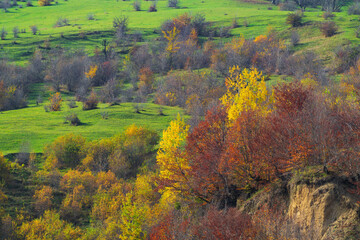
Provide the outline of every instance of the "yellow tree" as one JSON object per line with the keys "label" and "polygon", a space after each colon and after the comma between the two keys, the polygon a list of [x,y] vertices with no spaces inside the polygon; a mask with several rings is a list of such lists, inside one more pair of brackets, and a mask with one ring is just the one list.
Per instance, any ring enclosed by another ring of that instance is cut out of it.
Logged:
{"label": "yellow tree", "polygon": [[261,72],[258,72],[257,69],[250,69],[252,70],[244,69],[241,73],[239,66],[234,66],[229,70],[230,76],[226,80],[227,91],[221,99],[222,104],[227,107],[228,118],[231,122],[237,119],[241,112],[250,110],[254,110],[258,111],[262,114],[266,115],[269,111],[268,107],[271,101],[271,97],[268,90],[267,90],[265,82]]}
{"label": "yellow tree", "polygon": [[172,30],[168,31],[162,31],[164,35],[164,37],[168,40],[168,44],[166,50],[168,53],[173,54],[171,53],[176,53],[177,51],[180,47],[178,46],[179,44],[178,40],[177,42],[178,36],[178,35],[180,32],[175,26]]}
{"label": "yellow tree", "polygon": [[163,131],[163,137],[159,144],[159,149],[157,153],[157,162],[160,168],[159,178],[161,183],[165,186],[173,190],[179,190],[183,189],[185,183],[188,175],[187,173],[190,168],[189,165],[189,161],[184,155],[183,151],[181,151],[186,141],[188,134],[189,127],[182,118],[178,115],[177,119],[171,122],[169,127]]}

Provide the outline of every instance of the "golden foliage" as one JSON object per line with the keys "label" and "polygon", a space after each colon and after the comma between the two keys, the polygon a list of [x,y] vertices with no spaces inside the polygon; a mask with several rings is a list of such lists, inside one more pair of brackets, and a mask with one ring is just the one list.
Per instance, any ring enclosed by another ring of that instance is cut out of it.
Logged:
{"label": "golden foliage", "polygon": [[180,49],[179,44],[181,44],[177,41],[178,37],[178,34],[181,32],[175,26],[172,30],[168,31],[162,31],[164,35],[164,39],[165,37],[168,41],[168,44],[166,50],[169,53],[175,53]]}
{"label": "golden foliage", "polygon": [[238,118],[242,111],[255,110],[260,112],[265,115],[269,112],[270,94],[266,87],[266,85],[262,73],[257,71],[257,69],[253,69],[251,70],[245,69],[241,72],[239,66],[234,66],[229,70],[230,76],[226,80],[227,91],[221,99],[222,104],[227,107],[228,117],[230,121],[234,121]]}

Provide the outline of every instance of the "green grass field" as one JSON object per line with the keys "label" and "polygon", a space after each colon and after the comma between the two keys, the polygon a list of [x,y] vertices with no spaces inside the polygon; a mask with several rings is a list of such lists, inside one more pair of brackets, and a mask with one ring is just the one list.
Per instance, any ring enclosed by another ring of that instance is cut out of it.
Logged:
{"label": "green grass field", "polygon": [[[184,13],[203,13],[207,20],[218,26],[229,26],[236,16],[239,26],[231,31],[234,36],[243,35],[247,38],[252,38],[265,33],[270,25],[280,32],[280,36],[288,38],[293,30],[284,23],[288,12],[279,11],[277,7],[265,2],[257,4],[231,0],[182,0],[179,9],[168,8],[166,0],[158,0],[158,12],[146,12],[152,2],[148,1],[141,1],[143,11],[135,12],[132,6],[132,1],[100,0],[62,0],[47,7],[41,7],[34,1],[34,7],[26,7],[26,3],[19,2],[24,8],[14,7],[10,8],[8,13],[0,12],[0,29],[4,27],[8,33],[6,40],[0,40],[0,56],[5,57],[18,64],[24,65],[39,45],[43,45],[45,40],[49,41],[51,47],[60,46],[75,49],[83,49],[90,53],[101,44],[102,39],[112,39],[113,33],[112,22],[115,16],[125,15],[129,17],[130,32],[142,31],[146,41],[157,36],[154,32],[165,20]],[[124,103],[117,106],[99,105],[99,109],[87,111],[82,111],[81,106],[70,110],[64,102],[62,112],[45,112],[42,103],[39,107],[34,103],[34,99],[42,89],[35,86],[28,108],[3,112],[0,116],[0,150],[6,154],[18,152],[22,142],[29,142],[33,152],[41,152],[44,144],[52,141],[57,137],[72,132],[81,134],[90,140],[105,137],[109,137],[124,130],[127,126],[134,123],[147,126],[160,132],[167,127],[169,122],[182,110],[178,108],[163,107],[165,116],[158,116],[159,106],[151,103],[144,104],[144,111],[140,114],[135,113],[131,103]],[[317,24],[323,21],[320,9],[309,9],[305,14],[303,26],[296,29],[301,37],[300,45],[293,49],[299,53],[306,51],[316,52],[328,65],[334,56],[333,51],[337,46],[352,42],[360,42],[355,36],[355,32],[359,25],[359,17],[347,15],[346,8],[335,16],[334,20],[339,27],[338,34],[328,39],[322,36]],[[64,123],[64,116],[70,112],[76,112],[84,125],[75,127]],[[55,23],[59,17],[69,18],[70,26],[54,28]],[[27,33],[20,33],[20,37],[15,40],[12,34],[12,29],[17,26],[20,30],[25,29]],[[283,77],[273,76],[267,84],[272,85],[279,81],[283,81]],[[30,27],[36,24],[40,32],[36,35],[32,35]],[[108,112],[110,118],[102,119],[100,113],[104,111]],[[95,20],[87,20],[88,13],[95,14]],[[87,38],[81,39],[79,33],[85,33]],[[246,28],[243,24],[245,20],[249,23]]]}
{"label": "green grass field", "polygon": [[[20,147],[24,143],[30,143],[31,150],[35,152],[41,152],[43,148],[44,144],[52,142],[56,137],[71,133],[75,133],[80,134],[90,140],[110,137],[122,132],[129,125],[134,124],[150,128],[159,132],[167,127],[170,121],[174,119],[178,113],[182,113],[182,109],[163,106],[150,103],[142,104],[143,110],[140,114],[135,112],[133,103],[125,103],[113,106],[108,106],[108,104],[99,104],[98,109],[86,111],[82,111],[82,105],[78,104],[78,108],[70,109],[65,102],[61,111],[57,112],[45,112],[43,105],[47,103],[45,102],[39,106],[32,104],[28,108],[3,112],[0,116],[0,152],[6,154],[18,152]],[[76,113],[83,124],[77,126],[72,126],[65,122],[65,116],[71,112]],[[107,112],[109,119],[103,119],[100,112]],[[160,106],[163,110],[164,116],[158,114]]]}
{"label": "green grass field", "polygon": [[[236,0],[182,0],[179,9],[174,9],[167,7],[167,0],[158,0],[158,12],[146,12],[152,1],[141,1],[143,11],[134,11],[132,1],[102,0],[86,0],[68,1],[60,0],[57,4],[53,2],[52,6],[41,7],[34,1],[34,7],[26,7],[25,2],[19,2],[24,8],[10,8],[8,13],[0,12],[0,28],[4,27],[8,33],[6,40],[0,41],[1,54],[20,64],[24,64],[38,46],[43,44],[44,40],[49,40],[51,47],[60,46],[79,49],[84,49],[90,52],[105,39],[111,39],[113,35],[112,24],[114,17],[121,15],[129,16],[129,26],[132,31],[141,31],[146,39],[153,37],[155,31],[165,20],[186,12],[194,14],[199,12],[204,14],[207,20],[219,26],[230,26],[232,21],[235,17],[238,19],[239,27],[231,31],[234,36],[242,34],[247,38],[255,37],[266,32],[267,28],[271,26],[287,35],[291,32],[285,23],[285,19],[288,12],[279,11],[277,7],[265,2],[261,4],[246,3]],[[323,22],[320,9],[311,9],[305,13],[304,21],[308,24],[298,29],[302,38],[302,44],[297,48],[324,53],[326,59],[328,55],[325,50],[348,41],[356,41],[355,32],[359,24],[359,16],[348,16],[345,11],[336,14],[334,21],[340,26],[339,34],[329,39],[323,37],[317,27],[308,23]],[[59,17],[68,18],[70,25],[63,27],[53,27]],[[25,29],[27,33],[20,33],[20,38],[14,39],[12,29],[16,26],[20,29]],[[39,35],[32,35],[30,27],[35,24],[39,30]],[[86,16],[90,13],[95,14],[95,20],[88,20]],[[86,34],[86,39],[81,39],[78,34],[82,32]],[[242,26],[245,20],[249,23],[248,27]]]}

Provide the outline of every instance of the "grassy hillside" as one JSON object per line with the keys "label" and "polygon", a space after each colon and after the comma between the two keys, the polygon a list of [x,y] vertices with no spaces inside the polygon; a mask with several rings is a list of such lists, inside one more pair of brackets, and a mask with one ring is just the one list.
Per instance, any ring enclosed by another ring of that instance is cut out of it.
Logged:
{"label": "grassy hillside", "polygon": [[[135,113],[134,107],[134,103],[126,103],[110,107],[106,104],[99,104],[99,108],[95,110],[83,111],[81,106],[70,110],[66,104],[63,104],[63,109],[59,112],[45,112],[42,103],[39,107],[33,104],[26,108],[17,110],[3,112],[0,116],[0,127],[1,131],[0,138],[0,152],[6,154],[18,152],[22,143],[30,143],[31,150],[35,152],[41,152],[43,148],[44,144],[52,142],[57,137],[74,132],[82,135],[90,140],[110,137],[121,132],[128,126],[132,124],[141,125],[160,132],[167,127],[170,121],[174,119],[181,110],[176,108],[167,107],[149,103],[142,104],[143,111],[140,113]],[[70,112],[77,113],[82,124],[78,126],[73,126],[65,123],[65,116]],[[103,119],[100,112],[106,112],[108,115],[108,119]],[[164,116],[158,114],[160,106],[163,110]]]}
{"label": "grassy hillside", "polygon": [[[34,7],[26,7],[26,3],[19,2],[23,7],[11,7],[7,13],[0,11],[0,29],[4,27],[8,33],[6,40],[0,40],[0,54],[19,64],[25,64],[38,46],[43,45],[45,40],[49,41],[51,47],[61,46],[76,49],[85,49],[88,53],[100,46],[102,39],[111,39],[114,34],[112,24],[114,17],[124,15],[129,16],[129,26],[131,32],[139,31],[143,33],[146,41],[157,36],[153,29],[158,29],[165,20],[184,13],[203,13],[207,20],[218,26],[230,26],[234,18],[237,18],[239,26],[231,31],[234,36],[243,35],[247,38],[252,38],[265,33],[270,26],[279,31],[281,36],[287,39],[293,30],[285,24],[286,15],[290,12],[282,11],[267,2],[248,3],[234,0],[182,0],[179,9],[168,8],[166,0],[158,0],[158,12],[146,12],[152,2],[148,1],[141,1],[142,11],[135,12],[131,1],[99,0],[62,0],[47,7],[41,7],[33,0]],[[98,110],[82,111],[81,106],[70,111],[65,103],[62,112],[46,113],[42,104],[38,107],[32,100],[28,108],[5,112],[0,115],[0,150],[6,154],[18,151],[22,142],[30,142],[32,150],[37,152],[41,151],[44,143],[49,143],[58,136],[71,132],[77,132],[91,139],[111,136],[121,131],[131,123],[145,124],[151,128],[158,130],[164,129],[180,110],[179,108],[170,108],[164,107],[165,116],[158,116],[159,106],[151,103],[144,104],[145,111],[140,114],[135,113],[133,108],[134,104],[127,103],[117,106],[100,105]],[[345,8],[333,18],[339,27],[338,34],[328,39],[322,36],[318,27],[320,22],[324,21],[320,8],[310,9],[304,13],[304,26],[295,29],[300,33],[300,44],[294,49],[299,53],[306,51],[316,52],[326,63],[330,63],[334,55],[332,50],[341,45],[351,42],[360,42],[355,36],[355,32],[359,24],[359,16],[348,16]],[[64,123],[64,117],[70,112],[76,112],[84,125],[76,127]],[[63,27],[53,27],[59,17],[68,18],[70,25]],[[13,38],[12,31],[14,27],[25,29],[27,33],[20,33],[17,39]],[[40,32],[36,35],[32,35],[30,27],[35,24]],[[109,120],[102,119],[100,113],[104,111],[108,112]],[[273,76],[270,85],[279,80],[280,76]],[[87,17],[90,13],[95,15],[95,20],[88,20]],[[87,38],[81,38],[79,34],[85,34]],[[244,20],[248,25],[244,27]],[[36,92],[33,98],[38,97]],[[41,88],[35,90],[41,92]]]}
{"label": "grassy hillside", "polygon": [[[54,3],[50,6],[42,7],[38,6],[37,2],[33,1],[34,7],[27,7],[25,3],[19,2],[24,7],[20,8],[11,7],[7,13],[0,12],[0,28],[4,27],[8,33],[6,40],[0,41],[1,54],[19,63],[25,63],[36,47],[43,44],[44,40],[49,40],[51,48],[60,45],[66,47],[87,49],[88,53],[101,43],[102,39],[112,39],[112,24],[113,18],[122,14],[129,16],[129,26],[132,31],[141,31],[146,39],[154,37],[154,29],[158,28],[165,20],[186,12],[193,13],[202,12],[209,21],[221,26],[230,26],[235,16],[238,20],[239,27],[231,31],[235,35],[243,34],[248,39],[264,33],[269,26],[284,32],[284,36],[290,35],[290,31],[285,23],[285,19],[288,12],[284,11],[279,11],[278,7],[265,2],[261,4],[247,3],[241,1],[229,0],[220,1],[216,0],[182,0],[179,9],[168,8],[166,0],[158,0],[158,12],[146,12],[152,1],[141,1],[143,11],[134,11],[132,1],[98,0],[88,0],[68,1],[60,0],[58,4]],[[302,45],[297,48],[302,49],[313,50],[324,53],[326,48],[335,46],[348,40],[356,42],[355,31],[359,23],[359,18],[355,16],[348,16],[346,12],[336,13],[335,21],[340,26],[339,33],[334,38],[325,39],[320,33],[316,25],[310,23],[323,21],[320,9],[311,9],[305,13],[306,26],[299,29],[302,39]],[[53,27],[59,17],[68,18],[70,26],[62,27]],[[12,30],[16,25],[20,30],[25,29],[27,33],[20,33],[20,38],[16,39],[12,36]],[[35,24],[39,30],[39,35],[32,35],[30,27]],[[95,20],[88,20],[87,17],[90,13],[95,15]],[[87,34],[85,39],[80,37],[78,33]],[[248,23],[247,27],[243,26],[244,20]]]}

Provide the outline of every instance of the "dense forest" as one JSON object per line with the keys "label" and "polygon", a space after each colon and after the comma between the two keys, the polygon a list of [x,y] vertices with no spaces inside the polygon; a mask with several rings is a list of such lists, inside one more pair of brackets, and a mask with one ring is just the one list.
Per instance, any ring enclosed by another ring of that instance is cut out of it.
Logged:
{"label": "dense forest", "polygon": [[[256,20],[233,15],[225,25],[219,20],[208,20],[208,14],[190,11],[193,3],[216,8],[217,1],[115,1],[109,6],[123,4],[124,11],[111,18],[110,27],[102,31],[84,32],[78,23],[74,34],[68,17],[59,17],[52,29],[31,25],[31,36],[16,25],[12,30],[12,37],[1,23],[6,17],[25,8],[35,12],[39,9],[71,6],[72,1],[57,2],[41,0],[37,3],[28,1],[23,6],[16,1],[0,0],[0,6],[4,11],[0,16],[0,152],[0,183],[0,239],[257,239],[360,239],[360,65],[359,28],[347,40],[349,24],[359,25],[360,3],[346,0],[302,1],[229,1],[237,7],[269,12],[280,17],[283,26],[256,29]],[[136,28],[127,13],[151,14],[172,11],[178,11],[147,34]],[[59,39],[43,38],[47,34],[54,35],[58,28],[62,28]],[[29,55],[26,43],[19,41],[37,41]],[[242,29],[256,32],[256,37],[242,34]],[[320,22],[307,19],[315,11]],[[87,21],[96,21],[96,14],[87,14]],[[83,45],[81,41],[96,41],[98,45]],[[319,35],[311,35],[315,28]]]}

